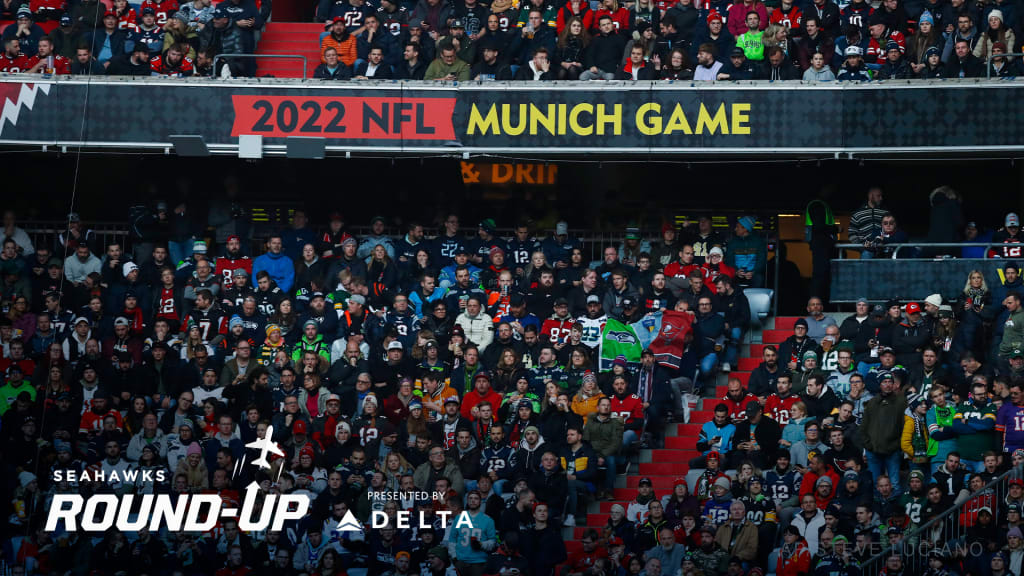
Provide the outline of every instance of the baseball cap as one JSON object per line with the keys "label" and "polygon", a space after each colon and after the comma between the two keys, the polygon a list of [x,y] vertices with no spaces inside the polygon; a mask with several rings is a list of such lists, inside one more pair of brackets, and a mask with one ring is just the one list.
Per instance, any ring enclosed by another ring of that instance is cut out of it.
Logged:
{"label": "baseball cap", "polygon": [[885,346],[880,346],[878,352],[880,356],[886,354],[895,354],[894,351],[891,347]]}
{"label": "baseball cap", "polygon": [[117,317],[114,322],[114,326],[126,326],[126,327],[131,325],[130,321],[127,318],[123,317]]}
{"label": "baseball cap", "polygon": [[319,328],[319,323],[314,319],[311,318],[306,320],[303,324],[303,330],[307,327],[312,326],[316,328]]}
{"label": "baseball cap", "polygon": [[844,54],[846,57],[855,56],[862,56],[863,52],[862,48],[856,45],[851,45],[846,47]]}
{"label": "baseball cap", "polygon": [[737,46],[732,49],[730,53],[730,57],[742,56],[746,55],[743,49]]}
{"label": "baseball cap", "polygon": [[593,294],[592,294],[587,297],[586,302],[588,304],[592,303],[596,303],[600,304],[601,300],[597,295]]}
{"label": "baseball cap", "polygon": [[916,302],[911,302],[906,304],[905,309],[906,314],[910,315],[911,314],[917,314],[921,313],[921,309],[920,305]]}
{"label": "baseball cap", "polygon": [[143,8],[141,13],[142,15],[151,14],[155,15],[155,11],[152,7],[148,6]]}
{"label": "baseball cap", "polygon": [[456,28],[465,29],[466,27],[464,21],[460,19],[456,19],[451,23],[452,24],[448,27],[452,29]]}
{"label": "baseball cap", "polygon": [[458,397],[453,395],[446,398],[444,404],[454,403],[456,404],[460,404],[460,401]]}
{"label": "baseball cap", "polygon": [[247,271],[241,268],[240,268],[233,270],[232,275],[234,277],[248,277],[248,275]]}
{"label": "baseball cap", "polygon": [[653,486],[651,479],[647,477],[642,477],[644,478],[641,478],[638,484],[640,486],[644,485]]}
{"label": "baseball cap", "polygon": [[63,27],[72,26],[73,21],[70,15],[65,14],[60,17],[60,25]]}
{"label": "baseball cap", "polygon": [[567,299],[563,297],[559,297],[554,300],[553,305],[553,306],[568,305],[568,301]]}
{"label": "baseball cap", "polygon": [[1004,226],[1007,227],[1019,227],[1020,223],[1019,216],[1015,213],[1012,212],[1006,215]]}
{"label": "baseball cap", "polygon": [[326,403],[335,402],[339,402],[339,404],[341,400],[339,395],[335,394],[331,394],[326,398]]}
{"label": "baseball cap", "polygon": [[717,460],[721,460],[721,454],[717,451],[712,451],[707,454],[706,459],[707,460],[709,460],[713,458]]}
{"label": "baseball cap", "polygon": [[307,434],[307,423],[303,420],[298,420],[293,423],[292,429],[292,434]]}
{"label": "baseball cap", "polygon": [[568,226],[567,222],[563,221],[559,221],[555,227],[555,234],[559,236],[568,234]]}
{"label": "baseball cap", "polygon": [[396,350],[404,350],[403,345],[398,340],[394,340],[387,345],[387,351]]}
{"label": "baseball cap", "polygon": [[631,240],[640,240],[640,232],[639,228],[630,226],[632,227],[627,227],[626,231],[625,238]]}
{"label": "baseball cap", "polygon": [[361,305],[365,305],[366,301],[365,297],[359,294],[351,295],[347,302],[352,303]]}
{"label": "baseball cap", "polygon": [[637,304],[635,300],[631,297],[624,297],[621,302],[623,309],[635,307]]}
{"label": "baseball cap", "polygon": [[910,472],[908,479],[911,479],[916,478],[923,481],[925,479],[924,475],[922,471],[917,469],[915,469]]}
{"label": "baseball cap", "polygon": [[848,470],[844,473],[843,477],[844,483],[852,480],[859,482],[860,478],[859,474],[854,470]]}
{"label": "baseball cap", "polygon": [[1024,357],[1024,351],[1023,351],[1019,349],[1014,349],[1010,354],[1010,358],[1013,358]]}

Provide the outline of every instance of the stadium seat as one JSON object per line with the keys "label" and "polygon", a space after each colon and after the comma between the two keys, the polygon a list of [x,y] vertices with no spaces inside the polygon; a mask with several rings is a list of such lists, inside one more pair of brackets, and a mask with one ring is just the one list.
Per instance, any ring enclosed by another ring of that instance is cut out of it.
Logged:
{"label": "stadium seat", "polygon": [[773,290],[764,288],[750,288],[743,291],[747,298],[750,310],[751,321],[753,326],[761,327],[764,320],[768,317],[771,307],[771,303],[773,295]]}

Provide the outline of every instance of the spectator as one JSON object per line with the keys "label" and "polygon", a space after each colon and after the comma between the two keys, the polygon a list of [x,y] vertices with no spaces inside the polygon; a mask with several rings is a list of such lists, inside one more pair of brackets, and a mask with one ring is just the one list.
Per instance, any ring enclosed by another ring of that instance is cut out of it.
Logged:
{"label": "spectator", "polygon": [[44,30],[37,24],[33,20],[33,14],[28,4],[23,4],[17,9],[15,24],[8,26],[3,30],[2,39],[5,44],[9,39],[16,38],[19,42],[20,51],[30,58],[37,54],[39,41],[45,34]]}
{"label": "spectator", "polygon": [[[854,45],[852,46],[847,46],[844,52],[845,60],[838,75],[835,77],[839,81],[844,81],[863,82],[872,80],[870,75],[865,69],[863,65],[863,48]],[[866,251],[862,253],[862,259],[865,253],[870,253]],[[873,246],[865,244],[869,248]],[[874,239],[869,241],[873,243]]]}
{"label": "spectator", "polygon": [[579,75],[579,80],[593,80],[598,79],[613,80],[626,42],[625,37],[616,30],[612,17],[608,13],[597,18],[598,33],[594,35],[586,52],[584,63],[584,71]]}
{"label": "spectator", "polygon": [[258,276],[261,271],[268,272],[272,280],[282,291],[287,292],[291,289],[294,278],[294,265],[292,261],[282,250],[282,239],[280,235],[274,234],[269,237],[266,244],[267,252],[253,260],[253,274]]}
{"label": "spectator", "polygon": [[356,64],[357,56],[357,39],[349,31],[346,25],[346,21],[339,16],[334,18],[325,27],[330,33],[322,39],[320,48],[321,56],[321,63],[326,63],[325,51],[329,48],[335,48],[337,53],[338,59],[347,67],[351,68]]}
{"label": "spectator", "polygon": [[716,81],[724,64],[715,60],[715,45],[707,42],[701,45],[697,55],[697,66],[694,72],[694,80],[703,81]]}
{"label": "spectator", "polygon": [[527,64],[520,67],[515,76],[514,80],[531,81],[547,81],[555,79],[555,73],[550,70],[549,51],[543,47],[539,47],[533,54],[532,58]]}
{"label": "spectator", "polygon": [[[862,423],[859,429],[860,443],[864,448],[868,467],[873,477],[877,478],[885,474],[891,478],[898,478],[900,459],[899,445],[902,428],[892,423],[900,420],[907,407],[906,396],[896,393],[897,387],[891,373],[886,372],[880,375],[880,394],[866,403]],[[896,485],[896,495],[901,491]]]}
{"label": "spectator", "polygon": [[424,80],[463,81],[468,81],[470,78],[470,66],[465,62],[457,58],[455,45],[447,44],[440,47],[440,56],[432,62],[427,68],[424,74]]}
{"label": "spectator", "polygon": [[313,73],[313,78],[327,80],[347,80],[351,78],[351,69],[339,60],[337,50],[333,47],[329,47],[324,50],[324,62],[317,67]]}

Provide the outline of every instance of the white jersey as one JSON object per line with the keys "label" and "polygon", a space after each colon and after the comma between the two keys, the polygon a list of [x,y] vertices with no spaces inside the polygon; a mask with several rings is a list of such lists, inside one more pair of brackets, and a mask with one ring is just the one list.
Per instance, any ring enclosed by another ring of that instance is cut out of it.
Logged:
{"label": "white jersey", "polygon": [[600,317],[594,318],[590,318],[586,316],[581,316],[575,322],[582,327],[583,331],[581,342],[590,348],[595,349],[599,346],[601,339],[601,335],[605,324],[607,320],[607,315],[601,315]]}

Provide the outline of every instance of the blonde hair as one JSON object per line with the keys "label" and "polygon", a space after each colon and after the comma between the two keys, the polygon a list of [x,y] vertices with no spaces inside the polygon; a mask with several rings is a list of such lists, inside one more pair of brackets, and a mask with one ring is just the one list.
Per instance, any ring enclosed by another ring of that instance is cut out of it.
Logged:
{"label": "blonde hair", "polygon": [[971,277],[977,274],[981,276],[982,282],[981,289],[985,292],[989,291],[985,277],[982,271],[978,269],[972,269],[969,273],[964,288],[964,293],[967,293],[971,288]]}

